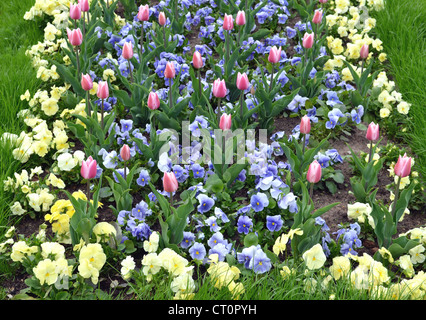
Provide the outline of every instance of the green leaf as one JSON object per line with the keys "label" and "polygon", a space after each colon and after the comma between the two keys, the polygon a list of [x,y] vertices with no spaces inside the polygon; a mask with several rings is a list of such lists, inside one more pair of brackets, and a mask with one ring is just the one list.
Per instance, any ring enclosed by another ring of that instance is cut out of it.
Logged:
{"label": "green leaf", "polygon": [[258,244],[258,238],[256,234],[254,233],[248,233],[244,238],[244,246],[246,247],[257,246]]}

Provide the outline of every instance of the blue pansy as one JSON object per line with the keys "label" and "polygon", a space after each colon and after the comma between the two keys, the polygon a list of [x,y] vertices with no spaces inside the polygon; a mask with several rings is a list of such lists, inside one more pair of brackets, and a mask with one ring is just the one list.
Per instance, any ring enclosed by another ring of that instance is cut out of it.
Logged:
{"label": "blue pansy", "polygon": [[192,259],[201,260],[202,260],[205,258],[206,252],[205,246],[201,243],[199,242],[195,242],[191,247],[189,250],[189,253]]}
{"label": "blue pansy", "polygon": [[186,249],[190,247],[195,239],[195,234],[191,232],[184,231],[183,234],[183,239],[180,244],[181,247]]}
{"label": "blue pansy", "polygon": [[259,212],[269,205],[269,201],[267,196],[263,193],[259,193],[252,195],[250,202],[251,206],[255,212]]}
{"label": "blue pansy", "polygon": [[280,215],[275,215],[273,216],[267,216],[266,219],[266,225],[269,231],[273,232],[275,231],[279,231],[283,225],[283,221]]}
{"label": "blue pansy", "polygon": [[146,169],[142,169],[140,172],[139,176],[136,181],[136,182],[139,186],[143,186],[147,185],[150,180],[150,176],[148,171]]}
{"label": "blue pansy", "polygon": [[204,213],[210,210],[213,206],[215,202],[213,199],[208,196],[204,194],[201,194],[197,196],[197,200],[199,201],[199,205],[197,208],[199,213]]}
{"label": "blue pansy", "polygon": [[251,218],[247,216],[240,216],[237,222],[237,229],[239,233],[249,234],[251,228],[253,225],[253,223]]}
{"label": "blue pansy", "polygon": [[205,220],[205,225],[206,223],[209,227],[211,232],[216,232],[220,231],[221,227],[219,226],[217,222],[217,218],[215,216],[211,216]]}

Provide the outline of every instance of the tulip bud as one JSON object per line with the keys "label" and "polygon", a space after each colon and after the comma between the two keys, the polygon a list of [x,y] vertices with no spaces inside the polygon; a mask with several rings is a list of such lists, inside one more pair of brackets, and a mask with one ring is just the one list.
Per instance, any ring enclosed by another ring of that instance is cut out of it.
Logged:
{"label": "tulip bud", "polygon": [[306,115],[302,117],[300,125],[300,133],[305,134],[309,134],[311,129],[311,127],[310,118]]}
{"label": "tulip bud", "polygon": [[305,33],[302,44],[305,49],[309,49],[312,48],[314,40],[314,36],[313,33]]}
{"label": "tulip bud", "polygon": [[138,20],[141,21],[148,21],[149,19],[149,6],[147,5],[142,5],[144,6],[140,6],[139,9],[137,16]]}
{"label": "tulip bud", "polygon": [[174,78],[176,73],[174,65],[172,62],[167,62],[164,74],[165,78],[171,79],[169,78]]}
{"label": "tulip bud", "polygon": [[97,92],[97,94],[98,98],[103,99],[107,99],[109,96],[109,90],[108,83],[105,81],[100,81],[98,85]]}
{"label": "tulip bud", "polygon": [[126,42],[123,47],[122,54],[123,58],[127,60],[130,60],[133,56],[134,52],[133,51],[133,47],[131,42]]}
{"label": "tulip bud", "polygon": [[164,12],[160,12],[158,17],[158,21],[161,26],[164,26],[166,24],[167,20]]}
{"label": "tulip bud", "polygon": [[163,188],[165,192],[171,193],[175,192],[178,188],[178,183],[174,173],[172,171],[170,172],[164,172],[163,181]]}
{"label": "tulip bud", "polygon": [[328,2],[328,0],[319,0],[320,3],[324,4]]}
{"label": "tulip bud", "polygon": [[148,98],[148,103],[147,101],[148,108],[152,109],[150,110],[155,110],[159,108],[160,104],[160,101],[157,93],[155,92],[150,92]]}
{"label": "tulip bud", "polygon": [[362,59],[366,59],[368,57],[369,53],[369,46],[366,44],[365,44],[361,47],[360,52],[360,58]]}
{"label": "tulip bud", "polygon": [[82,73],[81,81],[81,85],[84,91],[90,91],[93,87],[93,82],[89,74],[83,75]]}
{"label": "tulip bud", "polygon": [[90,155],[89,157],[86,161],[84,160],[82,161],[81,172],[80,172],[82,177],[85,179],[91,179],[96,177],[97,171],[97,163]]}
{"label": "tulip bud", "polygon": [[371,122],[368,127],[366,135],[366,139],[367,139],[370,141],[375,141],[379,139],[379,124],[375,124],[372,122]]}
{"label": "tulip bud", "polygon": [[198,69],[203,67],[203,61],[201,55],[199,51],[195,51],[193,55],[193,64],[194,68]]}
{"label": "tulip bud", "polygon": [[82,12],[88,12],[90,10],[90,6],[88,0],[78,0],[78,5],[79,3]]}
{"label": "tulip bud", "polygon": [[213,84],[213,95],[218,98],[223,98],[226,96],[227,90],[225,80],[216,79]]}
{"label": "tulip bud", "polygon": [[246,19],[245,12],[243,11],[238,11],[236,18],[236,24],[240,26],[245,25],[246,23]]}
{"label": "tulip bud", "polygon": [[307,176],[307,181],[311,183],[316,183],[320,181],[321,177],[321,166],[316,159],[310,165],[308,169]]}
{"label": "tulip bud", "polygon": [[313,17],[312,22],[316,24],[320,24],[322,20],[323,15],[323,11],[321,10],[315,10],[314,16]]}
{"label": "tulip bud", "polygon": [[272,63],[278,63],[280,61],[281,57],[281,53],[282,49],[281,46],[278,50],[276,46],[273,46],[270,50],[268,58],[268,61]]}
{"label": "tulip bud", "polygon": [[406,177],[410,175],[411,167],[411,157],[407,157],[405,153],[403,157],[399,156],[398,160],[394,167],[394,174],[402,178]]}
{"label": "tulip bud", "polygon": [[77,20],[81,19],[81,9],[79,4],[73,5],[72,3],[70,6],[70,18],[74,20]]}
{"label": "tulip bud", "polygon": [[223,28],[224,30],[228,30],[228,31],[233,29],[233,19],[232,15],[229,15],[225,14],[223,21]]}
{"label": "tulip bud", "polygon": [[71,30],[67,28],[67,33],[68,39],[71,45],[76,46],[78,46],[82,44],[83,38],[81,30],[79,28],[72,30]]}
{"label": "tulip bud", "polygon": [[131,156],[130,153],[130,149],[128,145],[126,144],[124,144],[122,148],[120,150],[120,155],[123,160],[123,161],[127,161],[129,160]]}
{"label": "tulip bud", "polygon": [[231,129],[232,123],[232,118],[230,114],[223,114],[220,119],[220,121],[219,125],[220,129],[225,130]]}
{"label": "tulip bud", "polygon": [[239,90],[244,90],[248,89],[249,85],[250,84],[247,76],[246,73],[240,74],[242,73],[238,72],[237,77],[236,85]]}

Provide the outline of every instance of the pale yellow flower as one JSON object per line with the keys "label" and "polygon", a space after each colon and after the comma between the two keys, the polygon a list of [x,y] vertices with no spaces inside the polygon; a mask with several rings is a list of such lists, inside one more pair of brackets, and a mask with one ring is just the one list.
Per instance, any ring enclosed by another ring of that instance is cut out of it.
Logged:
{"label": "pale yellow flower", "polygon": [[320,244],[316,244],[310,249],[304,252],[302,256],[305,262],[308,269],[312,270],[321,268],[324,264],[326,260],[326,257]]}

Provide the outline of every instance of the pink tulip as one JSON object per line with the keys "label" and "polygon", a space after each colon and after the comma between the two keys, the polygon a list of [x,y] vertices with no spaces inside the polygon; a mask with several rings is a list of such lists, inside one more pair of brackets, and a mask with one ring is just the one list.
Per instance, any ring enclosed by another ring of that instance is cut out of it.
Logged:
{"label": "pink tulip", "polygon": [[308,49],[312,48],[314,40],[314,36],[313,33],[305,33],[302,44],[304,48]]}
{"label": "pink tulip", "polygon": [[158,17],[158,21],[161,26],[164,26],[165,25],[167,20],[164,12],[160,12]]}
{"label": "pink tulip", "polygon": [[319,0],[320,3],[324,4],[328,2],[328,0]]}
{"label": "pink tulip", "polygon": [[79,3],[82,12],[88,12],[90,8],[90,6],[88,0],[78,0],[78,5]]}
{"label": "pink tulip", "polygon": [[247,76],[246,73],[240,74],[242,73],[238,72],[237,77],[236,85],[239,90],[244,90],[248,89],[249,85],[250,84]]}
{"label": "pink tulip", "polygon": [[81,81],[81,85],[83,89],[83,90],[88,91],[92,89],[93,87],[93,83],[91,78],[89,74],[83,75],[82,73]]}
{"label": "pink tulip", "polygon": [[316,183],[320,181],[321,177],[321,166],[316,159],[310,165],[307,174],[307,181],[311,183]]}
{"label": "pink tulip", "polygon": [[366,44],[365,44],[361,47],[360,51],[360,55],[361,59],[366,59],[368,57],[369,53],[369,46]]}
{"label": "pink tulip", "polygon": [[225,14],[223,21],[223,28],[224,30],[228,30],[228,31],[233,29],[233,19],[232,15],[229,15]]}
{"label": "pink tulip", "polygon": [[123,58],[127,60],[130,60],[133,56],[134,52],[133,51],[133,47],[131,42],[126,42],[123,47],[122,54]]}
{"label": "pink tulip", "polygon": [[402,178],[406,177],[410,175],[411,167],[411,157],[407,157],[405,153],[403,157],[399,156],[398,160],[395,166],[394,167],[394,174]]}
{"label": "pink tulip", "polygon": [[97,163],[90,155],[89,157],[85,162],[84,160],[82,161],[81,172],[80,172],[82,177],[85,179],[91,179],[96,177],[97,171]]}
{"label": "pink tulip", "polygon": [[225,130],[231,129],[232,123],[232,118],[230,114],[223,114],[220,119],[220,121],[219,125],[220,129]]}
{"label": "pink tulip", "polygon": [[103,99],[103,100],[108,98],[109,96],[109,90],[108,83],[105,81],[100,81],[98,85],[97,92],[97,94],[98,98]]}
{"label": "pink tulip", "polygon": [[198,69],[203,67],[203,61],[201,55],[199,51],[195,51],[193,55],[193,64],[194,68]]}
{"label": "pink tulip", "polygon": [[316,24],[320,24],[322,20],[323,15],[323,11],[321,10],[315,10],[314,16],[313,17],[312,22]]}
{"label": "pink tulip", "polygon": [[310,118],[306,115],[302,117],[300,125],[300,133],[305,134],[309,134],[311,129],[311,127]]}
{"label": "pink tulip", "polygon": [[130,153],[130,149],[128,145],[126,144],[124,144],[122,148],[120,150],[120,155],[123,160],[123,161],[127,161],[129,160],[131,156]]}
{"label": "pink tulip", "polygon": [[370,141],[375,141],[379,139],[379,124],[375,124],[372,122],[371,122],[368,127],[366,135],[366,139],[367,139]]}
{"label": "pink tulip", "polygon": [[73,5],[72,3],[70,6],[70,18],[74,20],[77,20],[81,19],[81,9],[79,4]]}
{"label": "pink tulip", "polygon": [[240,11],[237,13],[236,20],[237,21],[235,21],[237,25],[241,26],[246,24],[246,18],[245,13],[244,11]]}
{"label": "pink tulip", "polygon": [[172,171],[170,172],[165,172],[163,178],[163,188],[165,192],[171,193],[175,192],[178,188],[178,183],[174,173]]}
{"label": "pink tulip", "polygon": [[281,53],[282,49],[281,46],[278,50],[276,46],[273,46],[270,50],[268,58],[268,61],[272,63],[278,63],[280,61],[281,57]]}
{"label": "pink tulip", "polygon": [[150,110],[155,110],[159,108],[160,104],[160,101],[157,93],[155,92],[150,92],[148,98],[148,103],[147,101],[148,108],[152,109]]}
{"label": "pink tulip", "polygon": [[76,46],[82,45],[83,37],[81,30],[79,28],[72,30],[71,30],[67,28],[67,33],[68,39],[71,45]]}
{"label": "pink tulip", "polygon": [[170,78],[174,78],[176,73],[174,65],[172,62],[167,62],[166,67],[164,73],[165,78],[172,79]]}
{"label": "pink tulip", "polygon": [[138,20],[141,21],[148,21],[149,19],[149,6],[147,5],[143,5],[145,6],[140,6],[139,9],[137,16]]}
{"label": "pink tulip", "polygon": [[219,78],[215,80],[213,84],[213,95],[218,98],[223,98],[226,96],[227,90],[225,80],[220,80]]}

